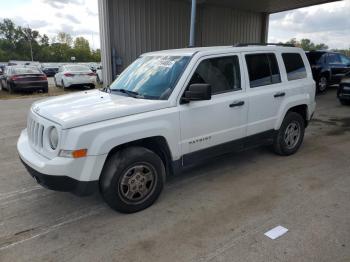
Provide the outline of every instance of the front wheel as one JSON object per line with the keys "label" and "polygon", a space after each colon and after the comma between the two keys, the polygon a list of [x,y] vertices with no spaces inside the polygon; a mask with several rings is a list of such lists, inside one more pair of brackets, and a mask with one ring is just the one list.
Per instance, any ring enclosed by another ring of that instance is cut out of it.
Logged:
{"label": "front wheel", "polygon": [[131,147],[118,151],[108,158],[103,169],[100,181],[100,190],[104,199],[109,206],[115,210],[124,213],[132,213],[140,211],[152,205],[158,198],[163,188],[165,181],[165,168],[163,163],[159,156],[153,152],[143,147]]}
{"label": "front wheel", "polygon": [[291,155],[297,152],[301,145],[303,141],[305,129],[305,123],[303,118],[300,114],[293,112],[289,112],[285,117],[279,130],[275,136],[274,141],[273,147],[275,152],[280,155],[285,156]]}

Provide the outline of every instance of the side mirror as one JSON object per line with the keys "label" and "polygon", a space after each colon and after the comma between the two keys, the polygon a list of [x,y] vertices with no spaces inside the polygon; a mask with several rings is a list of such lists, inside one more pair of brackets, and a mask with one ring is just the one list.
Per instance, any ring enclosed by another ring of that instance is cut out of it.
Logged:
{"label": "side mirror", "polygon": [[209,84],[194,84],[190,85],[187,91],[185,91],[184,95],[181,99],[181,102],[184,103],[189,103],[190,101],[194,101],[211,100],[211,85]]}

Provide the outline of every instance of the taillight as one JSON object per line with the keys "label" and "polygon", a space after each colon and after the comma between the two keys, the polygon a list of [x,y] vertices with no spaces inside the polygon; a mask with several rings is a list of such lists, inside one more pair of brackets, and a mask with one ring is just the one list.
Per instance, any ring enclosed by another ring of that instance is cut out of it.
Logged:
{"label": "taillight", "polygon": [[68,73],[64,73],[64,76],[69,77],[73,77],[74,75],[75,74]]}
{"label": "taillight", "polygon": [[45,75],[41,75],[40,77],[39,75],[39,80],[47,80],[47,76]]}
{"label": "taillight", "polygon": [[96,73],[91,72],[91,73],[86,74],[89,76],[96,76]]}
{"label": "taillight", "polygon": [[19,79],[20,77],[17,75],[13,75],[11,78],[12,81],[15,81]]}

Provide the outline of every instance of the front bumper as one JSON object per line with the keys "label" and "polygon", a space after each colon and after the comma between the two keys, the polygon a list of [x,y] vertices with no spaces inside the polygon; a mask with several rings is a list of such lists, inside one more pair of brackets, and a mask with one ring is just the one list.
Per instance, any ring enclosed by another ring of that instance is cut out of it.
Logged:
{"label": "front bumper", "polygon": [[37,182],[39,184],[48,189],[57,191],[70,192],[76,195],[81,196],[87,196],[92,194],[98,191],[98,181],[79,181],[69,177],[65,176],[57,176],[47,175],[39,172],[34,169],[28,165],[21,159],[22,162],[27,170],[30,174]]}
{"label": "front bumper", "polygon": [[341,84],[338,88],[338,90],[337,95],[339,99],[344,100],[350,100],[350,83],[345,84]]}
{"label": "front bumper", "polygon": [[107,155],[91,156],[77,159],[58,157],[49,159],[36,152],[31,146],[28,139],[27,131],[23,130],[17,144],[17,149],[21,160],[31,175],[36,179],[38,183],[47,188],[53,190],[71,192],[77,195],[83,196],[92,194],[98,190],[99,178]]}

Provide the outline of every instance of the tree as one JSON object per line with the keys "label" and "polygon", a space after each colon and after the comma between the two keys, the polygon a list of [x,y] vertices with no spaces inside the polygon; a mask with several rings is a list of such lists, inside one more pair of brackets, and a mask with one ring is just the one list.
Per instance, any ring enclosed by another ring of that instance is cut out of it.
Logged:
{"label": "tree", "polygon": [[326,44],[322,43],[318,44],[314,44],[310,39],[302,39],[299,41],[295,38],[292,39],[286,42],[286,44],[291,44],[297,47],[303,48],[305,51],[318,50],[324,50],[328,49],[328,46]]}
{"label": "tree", "polygon": [[59,43],[69,45],[67,46],[71,46],[73,42],[73,39],[71,35],[67,33],[63,32],[59,32],[56,39]]}
{"label": "tree", "polygon": [[100,54],[100,50],[91,50],[90,48],[89,41],[82,37],[77,37],[73,42],[73,38],[69,33],[61,32],[50,42],[49,37],[45,34],[41,35],[38,31],[16,25],[9,19],[0,20],[0,61],[17,60],[31,60],[31,50],[33,53],[33,59],[42,62],[69,62],[72,56],[75,56],[77,62],[100,62],[101,57]]}

